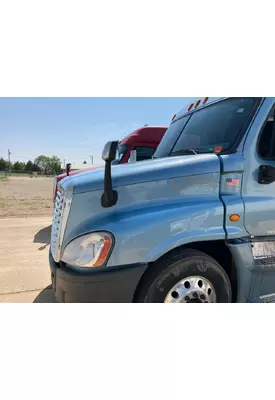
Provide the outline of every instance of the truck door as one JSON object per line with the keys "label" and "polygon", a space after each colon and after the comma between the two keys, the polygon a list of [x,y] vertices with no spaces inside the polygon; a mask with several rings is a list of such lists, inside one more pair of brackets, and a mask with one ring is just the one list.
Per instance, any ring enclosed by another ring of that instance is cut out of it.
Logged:
{"label": "truck door", "polygon": [[275,110],[274,99],[269,98],[265,100],[251,128],[250,132],[244,145],[245,166],[244,170],[242,188],[242,194],[245,210],[244,222],[246,230],[250,236],[259,237],[270,237],[275,236],[275,181],[267,178],[261,179],[263,168],[267,170],[271,167],[275,167],[275,127],[274,120]]}

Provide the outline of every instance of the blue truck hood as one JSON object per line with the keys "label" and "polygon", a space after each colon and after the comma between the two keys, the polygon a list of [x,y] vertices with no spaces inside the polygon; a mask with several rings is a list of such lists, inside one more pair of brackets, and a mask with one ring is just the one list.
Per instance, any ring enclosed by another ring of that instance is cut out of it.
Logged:
{"label": "blue truck hood", "polygon": [[[214,154],[203,154],[199,155],[193,155],[174,157],[170,157],[143,161],[135,163],[120,165],[112,165],[112,179],[114,187],[118,187],[128,185],[160,180],[176,178],[187,176],[215,173],[220,171],[220,164],[218,156]],[[70,177],[64,178],[62,183],[65,187],[71,185],[73,186],[75,194],[98,190],[103,190],[104,186],[104,167],[96,170],[87,171]]]}

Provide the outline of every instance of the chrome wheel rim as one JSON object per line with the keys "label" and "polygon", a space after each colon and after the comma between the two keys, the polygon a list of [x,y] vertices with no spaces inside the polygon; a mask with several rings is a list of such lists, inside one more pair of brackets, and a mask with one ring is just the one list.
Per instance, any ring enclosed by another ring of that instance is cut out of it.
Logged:
{"label": "chrome wheel rim", "polygon": [[191,276],[183,279],[173,286],[165,298],[164,303],[216,303],[216,295],[215,290],[213,286],[210,281],[203,277],[197,276]]}

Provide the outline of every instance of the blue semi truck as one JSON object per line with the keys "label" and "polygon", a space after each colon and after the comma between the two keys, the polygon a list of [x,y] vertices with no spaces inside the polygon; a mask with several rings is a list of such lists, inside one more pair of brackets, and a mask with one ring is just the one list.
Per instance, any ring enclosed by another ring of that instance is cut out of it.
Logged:
{"label": "blue semi truck", "polygon": [[53,216],[51,246],[49,256],[53,287],[58,302],[155,302],[172,303],[275,302],[275,126],[274,122],[275,98],[248,98],[199,99],[175,115],[152,160],[124,165],[111,165],[116,153],[117,142],[107,143],[103,151],[105,169],[87,172],[63,179],[60,183]]}

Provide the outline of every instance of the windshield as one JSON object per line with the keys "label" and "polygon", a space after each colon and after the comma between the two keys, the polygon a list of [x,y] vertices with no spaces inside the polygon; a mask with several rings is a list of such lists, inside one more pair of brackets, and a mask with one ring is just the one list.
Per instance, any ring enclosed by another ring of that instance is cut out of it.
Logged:
{"label": "windshield", "polygon": [[155,158],[184,154],[191,154],[200,153],[225,152],[232,149],[250,117],[256,103],[256,98],[231,98],[216,103],[197,111],[190,115],[185,116],[171,124],[159,146],[155,154]]}
{"label": "windshield", "polygon": [[128,145],[126,144],[122,145],[118,145],[117,151],[116,158],[112,163],[113,164],[119,164],[127,150],[128,150]]}

